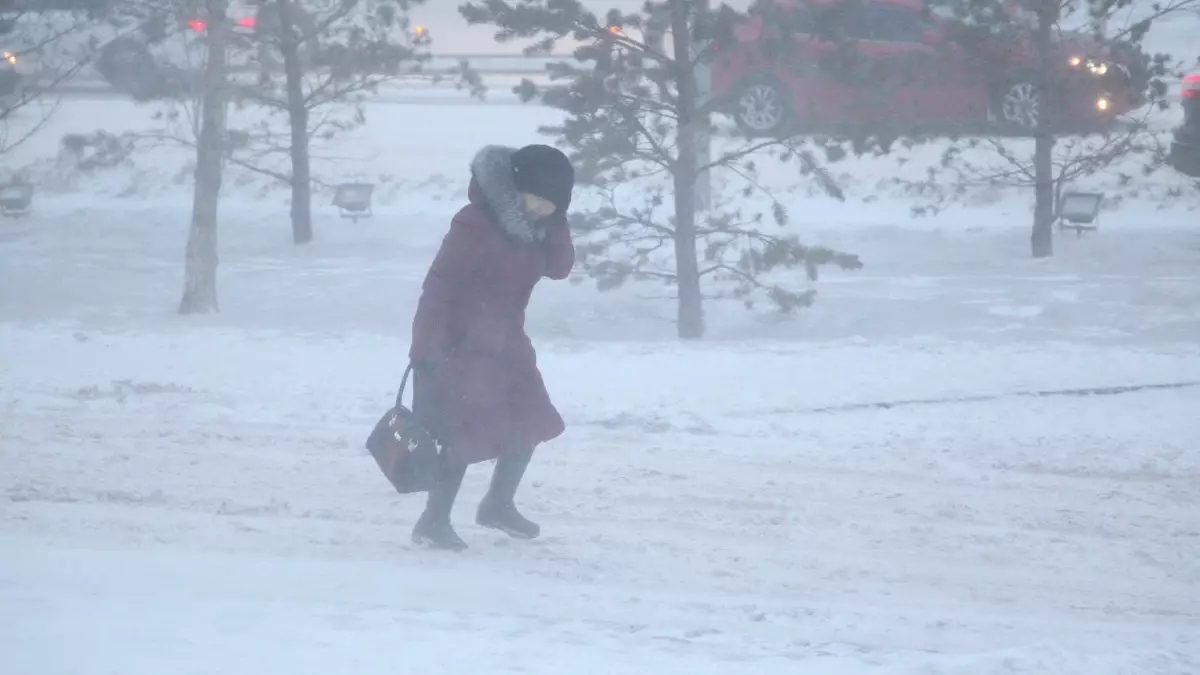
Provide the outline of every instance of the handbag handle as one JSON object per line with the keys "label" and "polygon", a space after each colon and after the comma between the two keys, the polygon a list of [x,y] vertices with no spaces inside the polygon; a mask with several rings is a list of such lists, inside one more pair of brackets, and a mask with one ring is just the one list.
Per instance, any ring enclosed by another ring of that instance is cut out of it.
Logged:
{"label": "handbag handle", "polygon": [[399,408],[403,407],[403,397],[407,384],[408,380],[414,369],[411,361],[406,368],[403,375],[396,398],[395,407]]}

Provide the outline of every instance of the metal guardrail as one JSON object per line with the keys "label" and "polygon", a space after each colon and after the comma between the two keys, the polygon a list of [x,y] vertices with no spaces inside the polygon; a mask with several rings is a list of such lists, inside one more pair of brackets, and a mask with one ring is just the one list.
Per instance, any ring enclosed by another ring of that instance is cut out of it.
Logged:
{"label": "metal guardrail", "polygon": [[[433,56],[423,64],[419,72],[401,75],[397,79],[401,81],[410,80],[416,83],[427,84],[437,77],[452,78],[458,73],[462,62],[466,61],[472,70],[484,78],[485,84],[491,86],[493,81],[503,79],[497,86],[509,87],[518,83],[521,78],[528,78],[539,83],[547,82],[547,65],[554,62],[575,62],[570,55],[536,56],[485,54],[442,54]],[[81,71],[65,82],[54,87],[55,92],[65,94],[78,94],[107,90],[112,87],[93,69],[89,68]],[[234,74],[249,72],[248,68],[233,67],[230,71]],[[37,87],[26,85],[29,90]]]}
{"label": "metal guardrail", "polygon": [[481,74],[521,74],[544,73],[548,64],[558,62],[577,63],[571,55],[532,56],[489,54],[446,54],[434,55],[426,64],[426,70],[450,70],[458,67],[460,61],[467,61],[473,69]]}
{"label": "metal guardrail", "polygon": [[[428,84],[428,80],[439,77],[452,77],[457,73],[461,63],[465,60],[474,71],[484,78],[485,85],[506,88],[516,85],[520,78],[528,78],[540,84],[548,83],[547,66],[552,63],[566,63],[578,65],[571,54],[562,54],[530,56],[518,54],[482,54],[436,54],[424,63],[420,73],[401,76],[400,80],[410,79],[415,83]],[[56,88],[58,92],[68,94],[110,89],[109,85],[94,71],[89,69]],[[1168,86],[1168,100],[1178,100],[1180,83],[1172,81]],[[233,73],[249,72],[245,69],[234,68]]]}

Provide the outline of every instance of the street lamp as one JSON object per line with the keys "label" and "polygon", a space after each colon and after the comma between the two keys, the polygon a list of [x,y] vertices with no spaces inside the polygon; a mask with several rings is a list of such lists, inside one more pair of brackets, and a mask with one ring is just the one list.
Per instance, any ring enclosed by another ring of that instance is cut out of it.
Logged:
{"label": "street lamp", "polygon": [[338,207],[343,218],[349,218],[356,222],[360,218],[367,218],[373,215],[371,203],[374,185],[369,183],[344,183],[337,186],[333,201],[334,205]]}
{"label": "street lamp", "polygon": [[1058,214],[1060,228],[1075,229],[1081,237],[1084,230],[1093,230],[1097,227],[1096,222],[1104,197],[1104,193],[1098,192],[1064,192],[1060,198]]}
{"label": "street lamp", "polygon": [[34,191],[33,184],[21,182],[13,182],[0,187],[0,214],[11,217],[27,214],[30,210]]}

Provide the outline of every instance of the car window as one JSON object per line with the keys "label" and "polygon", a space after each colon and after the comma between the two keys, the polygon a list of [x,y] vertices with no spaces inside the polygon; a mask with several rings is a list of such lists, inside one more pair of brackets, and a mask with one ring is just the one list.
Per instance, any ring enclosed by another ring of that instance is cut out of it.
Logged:
{"label": "car window", "polygon": [[918,11],[900,7],[876,5],[866,7],[865,11],[872,40],[888,42],[907,43],[920,43],[926,26]]}
{"label": "car window", "polygon": [[825,6],[815,10],[812,15],[811,22],[812,28],[811,33],[826,39],[832,39],[867,40],[872,39],[869,23],[862,7],[857,4],[838,3]]}
{"label": "car window", "polygon": [[812,17],[808,9],[802,6],[782,7],[777,16],[779,30],[784,34],[797,35],[811,35],[813,31]]}
{"label": "car window", "polygon": [[7,5],[19,12],[83,11],[94,12],[103,12],[108,8],[109,0],[14,0]]}
{"label": "car window", "polygon": [[847,36],[853,39],[862,40],[870,39],[871,35],[871,30],[863,7],[853,6],[846,14],[844,20],[847,33]]}

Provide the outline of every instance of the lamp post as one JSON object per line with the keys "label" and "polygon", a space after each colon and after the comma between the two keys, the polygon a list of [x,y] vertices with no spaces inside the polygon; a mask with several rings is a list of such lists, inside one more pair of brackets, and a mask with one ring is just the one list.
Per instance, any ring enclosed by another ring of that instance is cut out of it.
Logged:
{"label": "lamp post", "polygon": [[13,182],[0,187],[0,214],[10,217],[25,215],[30,211],[35,187],[31,183],[19,182]]}
{"label": "lamp post", "polygon": [[1093,230],[1097,227],[1096,223],[1104,197],[1104,193],[1096,192],[1064,192],[1060,198],[1057,215],[1061,229],[1075,229],[1080,237],[1085,230]]}
{"label": "lamp post", "polygon": [[333,204],[338,207],[343,218],[349,218],[356,222],[360,218],[367,218],[373,215],[372,206],[373,184],[367,183],[342,183],[337,186],[333,200]]}

